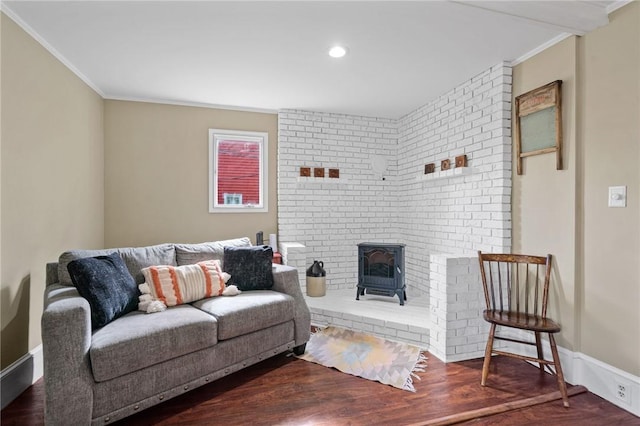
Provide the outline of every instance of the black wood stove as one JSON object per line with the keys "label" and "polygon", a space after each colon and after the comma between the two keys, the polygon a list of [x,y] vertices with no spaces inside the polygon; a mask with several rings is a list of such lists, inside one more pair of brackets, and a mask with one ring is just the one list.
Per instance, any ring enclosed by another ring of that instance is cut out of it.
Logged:
{"label": "black wood stove", "polygon": [[397,295],[400,301],[400,305],[404,305],[406,298],[404,275],[404,244],[369,243],[371,242],[358,244],[358,279],[356,301],[362,295],[366,294],[391,296]]}

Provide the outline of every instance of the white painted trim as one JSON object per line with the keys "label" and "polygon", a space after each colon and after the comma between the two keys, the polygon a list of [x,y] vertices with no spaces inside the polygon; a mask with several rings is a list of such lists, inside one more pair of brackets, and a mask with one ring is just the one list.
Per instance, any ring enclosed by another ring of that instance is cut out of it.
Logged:
{"label": "white painted trim", "polygon": [[[634,375],[596,359],[580,352],[574,352],[568,349],[558,346],[558,350],[566,382],[575,385],[583,385],[591,392],[601,397],[611,403],[635,415],[640,417],[640,377]],[[506,350],[513,350],[525,355],[536,356],[535,347],[508,342]],[[617,398],[617,382],[626,385],[630,395],[630,403],[628,404]],[[546,359],[551,359],[548,341],[543,339],[543,351]],[[522,338],[526,334],[518,333],[504,333],[503,336]]]}
{"label": "white painted trim", "polygon": [[270,109],[246,107],[226,105],[213,104],[194,102],[159,99],[131,97],[103,96],[105,100],[123,101],[132,102],[151,103],[155,104],[168,105],[182,106],[224,110],[259,113],[270,114],[278,114],[278,109]]}
{"label": "white painted trim", "polygon": [[53,56],[58,60],[81,80],[104,99],[105,96],[102,90],[96,85],[86,76],[82,73],[68,60],[50,44],[38,33],[15,13],[4,1],[2,4],[2,11],[28,34],[33,38]]}
{"label": "white painted trim", "polygon": [[632,2],[632,0],[620,0],[612,3],[607,6],[606,9],[607,14],[611,14],[611,13],[628,4]]}
{"label": "white painted trim", "polygon": [[38,346],[24,355],[5,369],[0,372],[0,389],[1,409],[3,409],[28,388],[43,376],[43,357],[42,344]]}
{"label": "white painted trim", "polygon": [[513,67],[527,60],[541,52],[551,47],[569,37],[574,34],[568,33],[562,33],[554,38],[539,46],[510,62],[509,65]]}
{"label": "white painted trim", "polygon": [[[630,412],[635,415],[640,417],[640,377],[631,374],[582,353],[575,353],[576,362],[574,366],[576,375],[575,380],[577,383],[586,386],[593,393],[621,408]],[[625,384],[629,393],[630,403],[628,404],[617,398],[617,383]]]}
{"label": "white painted trim", "polygon": [[[635,415],[640,417],[640,377],[636,376],[582,353],[569,350],[562,347],[558,347],[560,357],[566,381],[571,384],[585,386],[591,392],[619,407]],[[43,358],[42,345],[40,345],[0,372],[1,394],[1,408],[3,409],[30,386],[43,376]],[[625,404],[616,397],[616,382],[625,384],[630,393],[630,404]],[[524,348],[523,353],[534,356],[534,347],[519,345]],[[315,322],[311,324],[322,328],[328,324]],[[543,347],[547,357],[548,345],[545,340]],[[33,360],[31,369],[28,364],[28,360]],[[516,344],[509,343],[511,351]]]}
{"label": "white painted trim", "polygon": [[[563,33],[556,37],[537,47],[512,61],[511,60],[510,66],[513,67],[560,42],[569,37],[573,35],[573,34],[567,32]],[[607,5],[606,10],[607,14],[611,14],[611,13],[632,2],[634,0],[619,0]]]}
{"label": "white painted trim", "polygon": [[161,99],[157,99],[120,96],[110,96],[104,93],[97,85],[81,72],[68,60],[23,20],[5,3],[1,1],[0,9],[4,13],[33,38],[44,48],[81,80],[105,100],[111,100],[150,103],[168,105],[184,106],[247,112],[274,114],[278,113],[278,109],[270,109],[223,105]]}
{"label": "white painted trim", "polygon": [[[264,213],[269,211],[268,207],[268,177],[269,137],[268,132],[261,132],[234,130],[217,129],[209,129],[209,213]],[[218,142],[230,139],[235,139],[235,137],[242,141],[247,141],[258,143],[260,147],[260,164],[259,199],[261,203],[255,206],[251,206],[246,204],[240,207],[231,207],[221,206],[217,204],[218,194],[217,160],[218,154]]]}

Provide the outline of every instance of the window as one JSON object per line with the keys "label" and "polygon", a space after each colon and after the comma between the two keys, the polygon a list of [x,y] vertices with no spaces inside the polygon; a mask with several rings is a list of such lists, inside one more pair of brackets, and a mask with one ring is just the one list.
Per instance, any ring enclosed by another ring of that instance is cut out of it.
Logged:
{"label": "window", "polygon": [[236,194],[224,193],[224,203],[225,205],[230,204],[242,204],[242,194]]}
{"label": "window", "polygon": [[209,129],[209,212],[215,213],[264,212],[268,211],[267,196],[267,175],[268,137],[267,132],[250,132],[229,130]]}

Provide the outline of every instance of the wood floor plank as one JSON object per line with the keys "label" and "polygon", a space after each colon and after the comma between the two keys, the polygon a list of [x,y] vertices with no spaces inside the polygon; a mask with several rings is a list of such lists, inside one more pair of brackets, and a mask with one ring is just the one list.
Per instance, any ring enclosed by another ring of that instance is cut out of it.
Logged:
{"label": "wood floor plank", "polygon": [[[446,364],[428,354],[428,365],[425,372],[418,373],[421,380],[414,380],[416,393],[405,391],[345,374],[338,371],[282,354],[122,420],[117,425],[274,425],[407,425],[509,402],[557,391],[555,378],[522,361],[500,357],[493,360],[486,388],[479,385],[483,359]],[[570,424],[593,425],[640,425],[639,418],[588,392],[570,398],[571,408],[563,408],[561,400],[461,423],[468,425],[566,425]],[[43,425],[44,387],[41,379],[0,413],[2,425]]]}

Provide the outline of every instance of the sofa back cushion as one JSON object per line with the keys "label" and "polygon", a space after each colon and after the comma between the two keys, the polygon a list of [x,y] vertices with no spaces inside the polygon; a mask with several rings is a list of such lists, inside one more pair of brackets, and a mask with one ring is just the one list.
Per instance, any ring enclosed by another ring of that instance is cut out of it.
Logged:
{"label": "sofa back cushion", "polygon": [[61,285],[74,285],[67,269],[67,265],[72,261],[77,259],[107,255],[116,252],[121,257],[130,273],[133,277],[136,284],[140,284],[145,281],[140,269],[154,265],[176,265],[176,254],[174,244],[162,244],[158,245],[143,247],[127,248],[92,250],[72,250],[62,253],[59,258],[58,265],[58,278]]}
{"label": "sofa back cushion", "polygon": [[251,241],[247,237],[195,244],[175,244],[177,266],[196,264],[203,261],[212,260],[219,260],[223,262],[225,247],[246,247],[251,246]]}

